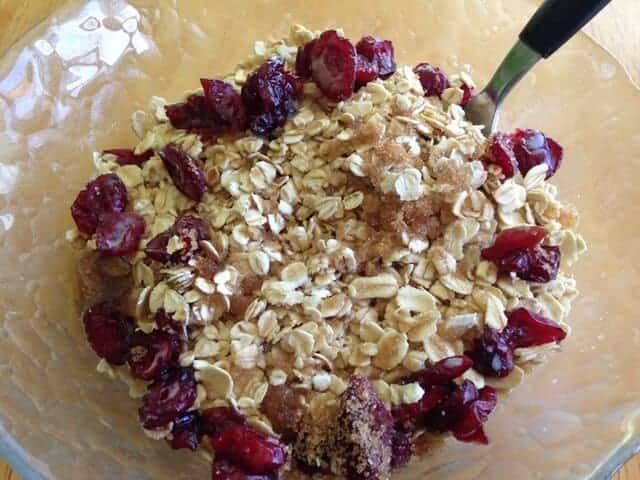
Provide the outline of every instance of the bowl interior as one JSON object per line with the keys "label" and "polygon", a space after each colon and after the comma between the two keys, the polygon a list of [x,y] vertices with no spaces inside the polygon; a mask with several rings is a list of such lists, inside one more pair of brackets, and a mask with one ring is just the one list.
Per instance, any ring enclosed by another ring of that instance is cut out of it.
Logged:
{"label": "bowl interior", "polygon": [[[293,22],[316,28],[340,25],[351,38],[372,34],[394,40],[397,62],[411,65],[426,60],[452,72],[469,63],[479,84],[486,81],[532,10],[534,2],[519,0],[406,0],[395,7],[386,1],[327,0],[313,3],[290,0],[234,0],[169,2],[92,0],[74,3],[30,33],[0,61],[0,247],[0,370],[3,380],[0,390],[0,446],[27,478],[83,479],[90,470],[93,478],[158,479],[208,478],[209,466],[195,456],[174,451],[143,436],[136,421],[137,402],[129,399],[125,387],[95,372],[96,359],[86,344],[78,317],[74,257],[63,236],[71,224],[68,206],[92,171],[91,151],[133,145],[134,138],[129,128],[129,113],[145,106],[152,94],[171,99],[196,86],[199,78],[225,72],[248,54],[255,40],[283,34]],[[569,319],[574,331],[563,350],[533,372],[518,389],[503,400],[487,426],[492,445],[483,448],[450,441],[427,458],[397,473],[397,478],[468,479],[586,478],[611,468],[606,459],[639,443],[640,379],[636,369],[640,339],[639,308],[640,275],[635,249],[640,239],[640,157],[640,96],[616,61],[586,37],[580,34],[552,59],[539,65],[516,89],[502,110],[502,129],[524,126],[541,129],[564,144],[566,157],[557,179],[562,198],[577,205],[582,219],[579,229],[591,247],[574,272],[582,293]]]}

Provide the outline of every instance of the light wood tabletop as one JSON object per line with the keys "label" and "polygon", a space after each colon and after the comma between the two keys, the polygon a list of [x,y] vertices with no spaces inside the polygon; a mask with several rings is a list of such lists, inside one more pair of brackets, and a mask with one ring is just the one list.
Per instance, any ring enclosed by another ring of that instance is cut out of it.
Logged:
{"label": "light wood tabletop", "polygon": [[[2,52],[17,39],[20,35],[37,22],[45,17],[57,7],[63,4],[67,0],[0,0],[0,52]],[[637,0],[616,0],[608,11],[603,12],[604,19],[598,24],[599,30],[590,32],[607,42],[607,40],[621,42],[629,41],[630,44],[638,40],[638,36],[634,39],[621,38],[618,34],[614,40],[600,37],[606,37],[607,27],[616,25],[622,16],[627,16],[631,18],[638,18],[640,10]],[[640,455],[637,455],[625,465],[613,480],[640,480]],[[0,458],[0,480],[19,480],[19,478],[4,461]],[[624,49],[625,44],[617,46]],[[606,44],[611,49],[613,45]]]}

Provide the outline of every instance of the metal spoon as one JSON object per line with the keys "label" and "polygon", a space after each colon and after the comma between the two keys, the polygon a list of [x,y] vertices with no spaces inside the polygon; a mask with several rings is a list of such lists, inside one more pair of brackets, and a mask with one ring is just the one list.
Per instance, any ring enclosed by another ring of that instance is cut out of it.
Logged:
{"label": "metal spoon", "polygon": [[483,132],[488,135],[493,131],[497,122],[497,113],[502,102],[517,83],[541,58],[548,58],[586,24],[603,8],[612,0],[546,0],[533,16],[519,35],[519,40],[509,52],[486,87],[465,107],[467,119],[475,124],[484,126]]}

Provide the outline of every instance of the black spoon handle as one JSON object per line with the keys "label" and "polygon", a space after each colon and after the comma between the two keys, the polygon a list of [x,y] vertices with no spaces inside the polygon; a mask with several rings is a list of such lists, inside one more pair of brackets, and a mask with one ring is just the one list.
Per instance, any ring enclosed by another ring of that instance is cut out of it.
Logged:
{"label": "black spoon handle", "polygon": [[543,5],[539,8],[520,34],[519,39],[543,57],[547,58],[567,41],[586,24],[603,8],[612,0],[546,0]]}

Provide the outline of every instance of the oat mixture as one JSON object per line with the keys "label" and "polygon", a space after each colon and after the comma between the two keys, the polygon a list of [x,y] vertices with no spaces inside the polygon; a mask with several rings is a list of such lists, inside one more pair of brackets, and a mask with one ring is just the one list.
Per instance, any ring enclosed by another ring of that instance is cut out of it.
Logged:
{"label": "oat mixture", "polygon": [[[349,49],[340,31],[331,35],[294,26],[288,39],[255,43],[254,54],[222,80],[185,95],[181,103],[168,105],[166,99],[152,97],[149,110],[134,112],[131,123],[139,141],[134,150],[116,149],[94,155],[94,164],[104,183],[87,185],[72,208],[78,228],[67,235],[110,280],[106,283],[126,289],[125,300],[96,304],[84,316],[86,335],[100,359],[97,370],[126,381],[134,398],[144,397],[140,415],[146,433],[179,448],[198,449],[215,461],[213,479],[235,478],[234,473],[265,479],[293,470],[355,478],[389,478],[390,469],[408,462],[415,439],[425,433],[451,432],[461,441],[487,442],[481,425],[495,405],[496,393],[516,387],[530,363],[541,361],[570,332],[566,320],[577,292],[574,280],[560,269],[571,265],[587,247],[576,232],[577,212],[556,198],[557,188],[546,180],[558,168],[563,151],[553,140],[529,129],[484,138],[480,127],[466,122],[463,107],[473,93],[473,82],[467,71],[449,77],[425,63],[415,68],[394,65],[391,42],[369,40]],[[264,98],[264,77],[291,97],[266,115],[247,100],[243,86],[255,84],[262,107],[279,99]],[[355,78],[326,73],[322,69],[342,58],[355,59]],[[488,409],[467,431],[463,425],[469,404]],[[259,465],[231,444],[245,444],[254,456],[271,459]],[[351,83],[348,97],[340,90],[344,82]]]}

